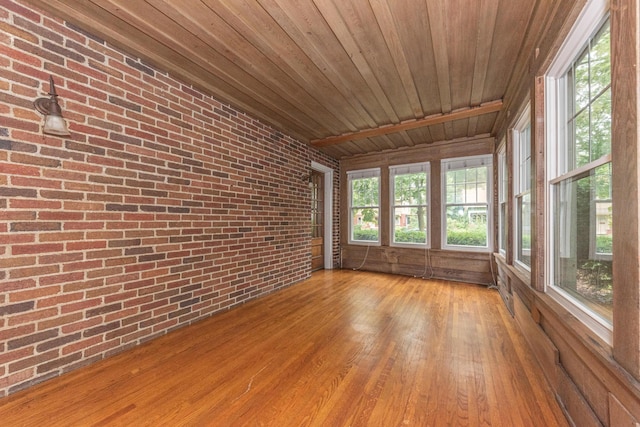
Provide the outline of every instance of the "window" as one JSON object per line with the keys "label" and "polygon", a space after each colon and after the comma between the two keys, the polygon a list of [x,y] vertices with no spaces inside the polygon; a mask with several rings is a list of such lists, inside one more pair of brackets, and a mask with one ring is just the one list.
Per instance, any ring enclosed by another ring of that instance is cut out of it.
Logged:
{"label": "window", "polygon": [[499,228],[499,234],[498,238],[499,244],[499,252],[504,255],[506,254],[507,246],[507,210],[508,176],[508,172],[506,154],[506,145],[503,143],[498,153],[498,179],[499,183],[498,192],[498,204],[499,210],[498,214]]}
{"label": "window", "polygon": [[428,212],[429,204],[429,163],[407,165],[390,167],[392,209],[391,214],[392,222],[392,244],[399,245],[427,245],[429,236],[428,232],[429,216]]}
{"label": "window", "polygon": [[612,245],[611,151],[611,71],[609,19],[605,19],[607,2],[597,0],[591,2],[570,34],[549,72],[547,87],[549,100],[547,119],[553,122],[549,139],[548,187],[551,224],[550,237],[550,293],[577,310],[596,322],[590,324],[611,329],[613,304]]}
{"label": "window", "polygon": [[349,223],[350,232],[349,237],[349,243],[380,243],[379,225],[380,201],[379,195],[380,193],[380,169],[369,169],[356,171],[347,172],[349,189],[349,201],[351,220]]}
{"label": "window", "polygon": [[442,162],[444,208],[443,217],[445,218],[443,227],[444,247],[468,250],[490,250],[489,232],[490,228],[489,191],[491,187],[491,156],[478,156],[446,160]]}
{"label": "window", "polygon": [[530,108],[528,105],[517,122],[513,132],[514,175],[514,208],[515,239],[514,243],[515,253],[514,259],[518,265],[530,271],[531,263],[531,183],[532,178],[531,173],[532,169],[531,164],[531,139]]}

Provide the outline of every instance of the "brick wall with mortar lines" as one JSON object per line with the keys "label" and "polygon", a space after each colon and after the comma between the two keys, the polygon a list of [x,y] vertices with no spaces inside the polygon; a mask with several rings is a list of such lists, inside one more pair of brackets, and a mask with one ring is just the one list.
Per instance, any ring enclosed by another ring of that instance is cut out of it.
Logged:
{"label": "brick wall with mortar lines", "polygon": [[[308,173],[312,159],[338,170],[338,162],[230,107],[219,102],[72,26],[14,0],[0,1],[0,397],[109,356],[187,324],[309,277],[309,190],[302,177]],[[48,92],[48,75],[53,74],[62,107],[72,134],[71,138],[43,137],[40,131],[42,118],[33,108],[32,101]],[[334,184],[336,216],[338,211],[338,172]],[[334,215],[336,241],[339,223]],[[335,242],[335,264],[339,253]]]}

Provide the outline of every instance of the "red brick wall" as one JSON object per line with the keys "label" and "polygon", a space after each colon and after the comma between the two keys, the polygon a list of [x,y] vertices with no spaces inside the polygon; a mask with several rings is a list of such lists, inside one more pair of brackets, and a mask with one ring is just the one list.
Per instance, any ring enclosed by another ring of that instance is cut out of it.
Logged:
{"label": "red brick wall", "polygon": [[[304,279],[310,275],[309,237],[309,190],[304,178],[313,160],[338,170],[338,163],[303,144],[129,56],[63,22],[13,0],[0,1],[0,397],[103,358],[222,310]],[[49,73],[54,76],[64,114],[72,134],[71,138],[43,137],[40,131],[42,118],[31,105],[34,99],[47,93]],[[338,213],[338,175],[336,171],[335,200]],[[336,245],[338,224],[335,220]]]}

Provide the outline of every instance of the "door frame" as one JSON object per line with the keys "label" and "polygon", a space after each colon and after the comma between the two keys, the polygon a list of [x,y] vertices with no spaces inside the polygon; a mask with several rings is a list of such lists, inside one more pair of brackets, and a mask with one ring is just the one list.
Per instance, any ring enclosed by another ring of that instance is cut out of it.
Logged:
{"label": "door frame", "polygon": [[323,214],[324,228],[323,240],[324,262],[324,269],[333,269],[333,180],[334,170],[331,168],[323,165],[312,160],[311,165],[311,169],[315,171],[323,173],[324,179],[323,185],[324,189],[323,195],[324,199],[324,210]]}

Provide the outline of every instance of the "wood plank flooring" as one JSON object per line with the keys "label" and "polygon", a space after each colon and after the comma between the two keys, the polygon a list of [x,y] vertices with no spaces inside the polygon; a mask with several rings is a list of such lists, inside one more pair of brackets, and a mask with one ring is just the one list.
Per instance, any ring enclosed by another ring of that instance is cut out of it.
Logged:
{"label": "wood plank flooring", "polygon": [[568,425],[543,376],[496,291],[481,286],[355,271],[318,271],[310,279],[279,292],[187,327],[127,352],[0,400],[0,424],[4,426],[161,426],[370,426],[564,426]]}

